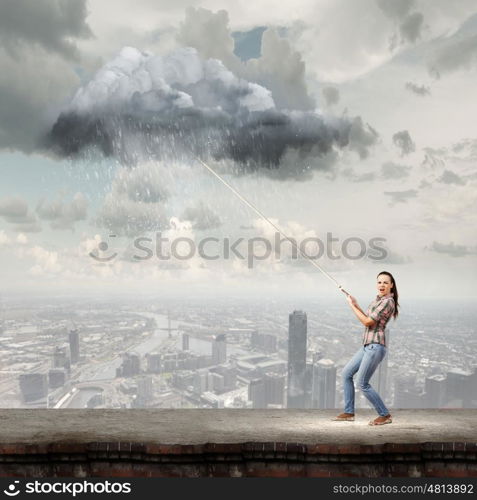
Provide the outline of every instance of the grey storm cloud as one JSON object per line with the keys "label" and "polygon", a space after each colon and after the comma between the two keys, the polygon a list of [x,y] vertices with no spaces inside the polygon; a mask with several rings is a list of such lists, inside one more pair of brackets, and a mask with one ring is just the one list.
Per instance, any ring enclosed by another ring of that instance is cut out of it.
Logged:
{"label": "grey storm cloud", "polygon": [[381,177],[385,179],[399,179],[407,177],[410,174],[411,168],[410,166],[403,165],[392,162],[385,162],[381,167]]}
{"label": "grey storm cloud", "polygon": [[391,204],[404,203],[413,198],[417,197],[418,191],[413,189],[409,189],[411,190],[397,191],[388,191],[384,192],[385,195],[390,197],[391,199]]}
{"label": "grey storm cloud", "polygon": [[79,85],[79,78],[74,64],[82,57],[75,42],[93,35],[86,21],[87,13],[85,0],[44,0],[40,1],[18,0],[3,0],[0,4],[0,148],[15,149],[28,153],[38,150],[42,138],[53,122],[60,108]]}
{"label": "grey storm cloud", "polygon": [[415,94],[422,97],[426,96],[431,94],[430,88],[429,86],[421,85],[416,84],[412,82],[406,82],[405,87],[406,89]]}
{"label": "grey storm cloud", "polygon": [[163,205],[140,202],[134,202],[126,198],[118,198],[109,193],[105,199],[97,217],[96,222],[98,226],[107,228],[113,234],[119,236],[135,236],[150,231],[162,230],[168,227],[168,218],[166,217]]}
{"label": "grey storm cloud", "polygon": [[370,182],[374,180],[375,178],[375,174],[373,173],[365,173],[354,177],[353,180],[353,182]]}
{"label": "grey storm cloud", "polygon": [[52,229],[69,229],[73,230],[76,222],[84,220],[87,218],[88,203],[83,193],[77,192],[70,203],[66,202],[62,199],[58,199],[50,202],[44,199],[39,202],[36,208],[36,212],[40,219],[50,221]]}
{"label": "grey storm cloud", "polygon": [[376,178],[376,174],[373,172],[356,173],[352,168],[348,167],[349,168],[345,168],[341,171],[341,175],[346,179],[352,182],[360,183],[373,182]]}
{"label": "grey storm cloud", "polygon": [[219,216],[214,212],[206,205],[200,200],[196,205],[186,208],[181,218],[190,221],[192,224],[193,229],[199,230],[203,230],[212,229],[220,227],[222,223]]}
{"label": "grey storm cloud", "polygon": [[440,182],[446,184],[465,185],[466,181],[459,176],[459,175],[454,172],[450,170],[445,170],[441,176],[437,179],[439,183]]}
{"label": "grey storm cloud", "polygon": [[[416,5],[415,0],[377,0],[378,5],[386,16],[393,20],[397,25],[401,39],[401,43],[407,42],[414,43],[420,38],[422,29],[424,25],[424,17],[422,13],[417,11],[411,12],[411,11]],[[396,44],[396,35],[391,40],[391,48],[394,48]]]}
{"label": "grey storm cloud", "polygon": [[8,197],[0,200],[0,216],[8,223],[13,225],[12,230],[19,232],[37,232],[41,231],[41,227],[35,215],[30,213],[29,210],[28,204],[24,199],[16,197]]}
{"label": "grey storm cloud", "polygon": [[411,43],[414,43],[420,38],[423,25],[424,17],[422,13],[418,12],[415,12],[410,14],[401,22],[400,27],[401,38]]}
{"label": "grey storm cloud", "polygon": [[119,236],[135,236],[148,231],[160,230],[168,227],[168,218],[166,214],[165,205],[170,195],[169,191],[165,186],[173,185],[174,181],[172,171],[159,164],[147,164],[139,164],[135,169],[124,167],[118,171],[112,183],[111,192],[107,194],[99,211],[96,222],[101,227],[105,227],[112,233]]}
{"label": "grey storm cloud", "polygon": [[380,247],[384,249],[385,253],[384,258],[380,251],[379,255],[379,259],[376,258],[377,256],[375,251],[369,250],[367,252],[367,256],[370,262],[374,264],[404,265],[412,262],[412,258],[408,256],[402,254],[394,250],[392,250],[386,245]]}
{"label": "grey storm cloud", "polygon": [[327,106],[331,106],[336,104],[339,102],[340,98],[340,94],[339,89],[335,87],[328,86],[322,88],[322,94],[324,98],[325,102]]}
{"label": "grey storm cloud", "polygon": [[325,118],[316,111],[288,110],[278,109],[269,89],[236,76],[217,59],[203,60],[194,48],[181,48],[165,56],[156,56],[128,47],[99,71],[92,80],[78,90],[67,109],[61,114],[49,134],[47,144],[60,156],[73,157],[99,149],[104,155],[116,157],[122,164],[133,165],[147,159],[190,160],[196,157],[218,160],[231,160],[249,170],[278,168],[288,150],[299,151],[301,161],[308,165],[320,165],[309,160],[345,148],[357,152],[361,158],[366,157],[369,149],[375,144],[378,134],[358,117]]}
{"label": "grey storm cloud", "polygon": [[438,79],[443,74],[448,73],[462,69],[469,69],[477,64],[477,36],[476,32],[477,16],[474,14],[463,24],[459,30],[447,38],[440,39],[437,43],[428,65],[429,73]]}
{"label": "grey storm cloud", "polygon": [[444,254],[454,257],[463,257],[469,255],[477,255],[477,248],[473,248],[468,246],[455,244],[454,242],[446,243],[441,243],[434,241],[431,246],[426,249],[437,253]]}
{"label": "grey storm cloud", "polygon": [[26,201],[20,198],[14,197],[8,197],[0,200],[0,216],[8,221],[27,216],[28,212],[28,205]]}
{"label": "grey storm cloud", "polygon": [[44,0],[40,2],[27,0],[1,0],[0,5],[0,41],[9,51],[14,53],[18,47],[27,44],[37,44],[49,51],[56,52],[67,58],[77,59],[79,55],[77,48],[73,40],[90,38],[92,34],[91,30],[85,20],[87,15],[86,0]]}
{"label": "grey storm cloud", "polygon": [[166,182],[170,182],[170,180],[166,180],[164,174],[160,168],[155,168],[140,166],[136,169],[128,170],[122,170],[115,180],[113,189],[118,196],[126,195],[129,200],[133,202],[142,202],[148,204],[152,204],[164,201],[169,197],[169,192],[166,186]]}
{"label": "grey storm cloud", "polygon": [[260,57],[251,58],[244,62],[234,53],[235,41],[229,26],[229,19],[228,14],[224,9],[215,13],[203,8],[194,8],[190,7],[186,11],[185,19],[180,28],[178,36],[178,40],[181,45],[194,47],[203,59],[218,59],[237,76],[246,80],[257,83],[269,89],[278,109],[308,110],[315,108],[315,103],[308,91],[306,81],[306,68],[300,53],[292,48],[290,42],[279,34],[279,30],[269,26],[261,35]]}
{"label": "grey storm cloud", "polygon": [[408,14],[410,10],[415,4],[415,0],[401,0],[397,1],[393,0],[377,0],[377,3],[383,12],[391,18],[399,19],[400,20],[405,18]]}
{"label": "grey storm cloud", "polygon": [[402,156],[407,155],[415,151],[416,147],[408,131],[407,130],[403,130],[395,133],[392,137],[393,142],[400,150]]}

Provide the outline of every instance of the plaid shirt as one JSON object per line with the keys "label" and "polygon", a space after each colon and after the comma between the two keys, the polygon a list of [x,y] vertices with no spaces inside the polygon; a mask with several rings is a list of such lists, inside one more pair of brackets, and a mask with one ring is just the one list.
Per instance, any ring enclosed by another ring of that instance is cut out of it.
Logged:
{"label": "plaid shirt", "polygon": [[381,297],[378,295],[374,301],[369,306],[365,314],[376,322],[373,327],[366,327],[366,328],[363,334],[363,345],[371,343],[379,343],[386,346],[385,329],[386,325],[393,314],[395,309],[394,294],[390,293]]}

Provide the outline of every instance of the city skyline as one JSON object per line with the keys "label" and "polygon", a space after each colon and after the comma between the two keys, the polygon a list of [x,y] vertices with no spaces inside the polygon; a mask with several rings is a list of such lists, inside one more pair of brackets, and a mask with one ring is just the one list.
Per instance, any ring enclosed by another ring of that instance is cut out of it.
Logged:
{"label": "city skyline", "polygon": [[[283,303],[230,302],[225,300],[213,308],[204,301],[187,303],[170,300],[160,307],[155,301],[117,302],[60,302],[55,305],[44,299],[27,304],[10,300],[0,337],[0,355],[3,368],[0,378],[0,387],[6,407],[110,407],[136,408],[140,407],[287,408],[289,363],[307,364],[303,376],[296,377],[295,388],[301,388],[299,404],[290,405],[302,408],[339,408],[342,403],[341,370],[361,342],[361,330],[348,311],[337,302],[328,304],[302,304],[308,322],[297,329],[306,335],[292,337],[296,325],[292,320],[287,328],[286,320],[298,312],[285,314],[288,306]],[[474,355],[475,313],[462,317],[460,307],[450,306],[445,310],[417,308],[390,328],[391,343],[388,354],[371,381],[392,408],[474,407],[476,398],[474,393],[476,370]],[[79,362],[71,363],[71,352],[76,352],[76,342],[68,343],[72,331],[79,332]],[[289,340],[297,340],[302,347],[295,351],[303,360],[288,357]],[[370,407],[358,391],[357,408]],[[460,333],[451,337],[448,332],[455,331],[455,320],[461,323]],[[73,312],[67,312],[71,304],[77,304]]]}

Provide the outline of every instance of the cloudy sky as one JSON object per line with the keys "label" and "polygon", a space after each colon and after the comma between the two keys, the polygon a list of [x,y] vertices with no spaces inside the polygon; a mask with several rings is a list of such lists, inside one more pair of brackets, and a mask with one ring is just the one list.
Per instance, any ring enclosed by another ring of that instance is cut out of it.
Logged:
{"label": "cloudy sky", "polygon": [[[474,1],[416,0],[298,0],[294,2],[193,1],[111,0],[2,0],[0,10],[0,293],[34,291],[173,293],[228,294],[336,295],[334,285],[303,259],[295,259],[287,242],[282,243],[280,254],[249,262],[247,242],[254,237],[253,250],[259,257],[275,240],[274,231],[203,166],[204,161],[296,242],[307,241],[306,252],[315,256],[323,243],[323,256],[317,262],[353,293],[362,298],[373,295],[375,273],[383,269],[393,271],[403,296],[439,298],[476,297],[477,147],[477,8]],[[204,260],[196,251],[189,259],[138,259],[137,243],[156,251],[157,235],[168,239],[162,248],[182,256],[209,237],[205,252],[220,258]],[[224,258],[224,242],[237,243],[238,254]],[[383,249],[373,253],[373,240]]]}

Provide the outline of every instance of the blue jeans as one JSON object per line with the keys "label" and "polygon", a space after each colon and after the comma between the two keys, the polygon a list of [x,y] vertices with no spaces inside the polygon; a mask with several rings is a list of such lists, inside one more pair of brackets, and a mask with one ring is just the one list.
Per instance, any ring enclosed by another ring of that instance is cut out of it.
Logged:
{"label": "blue jeans", "polygon": [[360,389],[368,400],[374,407],[380,416],[387,416],[389,412],[378,393],[372,387],[369,383],[369,381],[379,364],[385,356],[387,350],[385,346],[381,344],[369,344],[360,348],[344,368],[342,374],[344,389],[345,413],[355,413],[355,390],[353,378],[357,371],[357,384]]}

